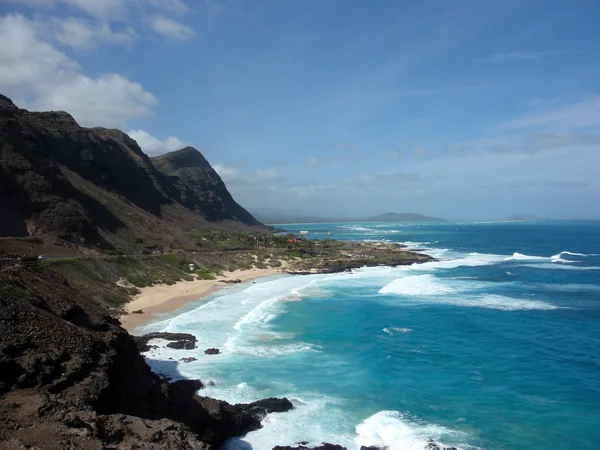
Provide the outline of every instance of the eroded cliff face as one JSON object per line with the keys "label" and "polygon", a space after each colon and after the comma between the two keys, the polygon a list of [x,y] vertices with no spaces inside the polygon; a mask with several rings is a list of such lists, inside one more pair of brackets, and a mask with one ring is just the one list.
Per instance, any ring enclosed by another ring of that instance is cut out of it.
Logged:
{"label": "eroded cliff face", "polygon": [[249,226],[256,226],[260,223],[247,211],[235,202],[221,178],[199,151],[192,147],[187,147],[178,151],[152,158],[152,161],[156,168],[168,177],[176,191],[175,198],[188,209],[196,212],[209,221],[238,221]]}
{"label": "eroded cliff face", "polygon": [[[144,241],[150,244],[185,240],[186,230],[204,227],[226,227],[246,230],[263,226],[235,202],[218,176],[198,151],[193,150],[192,164],[186,167],[188,149],[171,157],[165,154],[165,161],[180,161],[175,173],[163,173],[128,135],[118,130],[80,127],[67,112],[31,112],[17,108],[8,97],[0,95],[0,213],[4,219],[0,223],[0,236],[54,236],[67,241],[105,249]],[[195,164],[197,158],[204,160],[201,167]]]}
{"label": "eroded cliff face", "polygon": [[226,439],[260,428],[260,421],[270,411],[268,404],[236,405],[196,395],[198,382],[166,382],[152,372],[139,352],[133,339],[106,310],[66,284],[59,276],[41,267],[26,270],[0,273],[0,429],[0,448],[89,449],[109,448],[188,449],[217,448]]}

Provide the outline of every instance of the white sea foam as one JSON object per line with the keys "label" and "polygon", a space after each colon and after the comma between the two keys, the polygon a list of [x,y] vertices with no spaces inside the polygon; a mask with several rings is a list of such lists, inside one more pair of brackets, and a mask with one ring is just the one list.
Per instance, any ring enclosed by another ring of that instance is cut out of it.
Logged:
{"label": "white sea foam", "polygon": [[552,304],[543,301],[520,299],[492,294],[488,294],[480,297],[457,299],[449,299],[448,303],[449,303],[459,306],[467,306],[501,310],[506,311],[531,310],[554,310],[560,308]]}
{"label": "white sea foam", "polygon": [[376,233],[380,232],[380,230],[375,230],[375,229],[357,225],[345,225],[347,226],[343,226],[339,227],[341,228],[353,231],[358,231]]}
{"label": "white sea foam", "polygon": [[504,311],[533,310],[551,310],[559,308],[551,303],[535,300],[521,299],[493,294],[469,294],[468,291],[480,288],[484,284],[476,284],[468,283],[462,287],[458,286],[454,287],[442,284],[432,275],[420,275],[422,276],[409,277],[398,279],[381,289],[378,293],[385,294],[396,294],[404,297],[401,303],[405,305],[416,304],[443,304],[464,307],[472,307],[494,309]]}
{"label": "white sea foam", "polygon": [[392,336],[398,333],[409,333],[413,331],[411,328],[390,327],[387,327],[382,329],[382,331],[391,336]]}
{"label": "white sea foam", "polygon": [[400,278],[393,281],[379,290],[379,294],[393,294],[409,296],[420,296],[443,295],[450,294],[457,291],[453,288],[440,282],[438,278],[430,274],[419,275]]}
{"label": "white sea foam", "polygon": [[[269,450],[278,445],[284,445],[294,446],[303,441],[309,442],[309,446],[316,446],[324,442],[334,442],[343,446],[353,449],[353,435],[348,432],[348,419],[347,412],[337,406],[339,400],[324,395],[306,392],[302,394],[301,398],[293,401],[295,408],[285,413],[268,415],[262,422],[262,428],[247,435],[242,439],[232,439],[226,442],[222,448],[226,450],[246,450],[249,443],[254,450]],[[292,398],[298,394],[283,393],[282,396]]]}
{"label": "white sea foam", "polygon": [[600,291],[600,285],[584,284],[571,283],[565,284],[555,283],[557,284],[551,283],[539,283],[537,285],[549,290],[570,292],[573,291]]}
{"label": "white sea foam", "polygon": [[240,344],[238,339],[234,338],[227,341],[224,346],[225,350],[232,354],[251,356],[255,357],[270,358],[302,352],[313,351],[318,351],[318,347],[305,343],[301,343],[286,345],[266,345],[262,346],[255,343],[250,343],[246,345]]}
{"label": "white sea foam", "polygon": [[502,262],[506,260],[506,256],[492,254],[470,253],[467,256],[444,260],[428,262],[426,263],[409,266],[410,270],[421,271],[426,271],[438,269],[450,269],[463,266],[479,266],[495,264]]}
{"label": "white sea foam", "polygon": [[586,271],[587,270],[600,270],[600,267],[594,266],[577,266],[560,264],[548,263],[541,263],[539,264],[525,264],[520,266],[523,267],[542,269],[554,269]]}
{"label": "white sea foam", "polygon": [[551,257],[554,259],[557,259],[562,257],[564,255],[586,257],[591,255],[580,253],[567,251],[563,251],[558,254]]}
{"label": "white sea foam", "polygon": [[376,229],[375,230],[376,226],[371,227],[367,227],[359,225],[347,225],[339,227],[348,230],[355,231],[373,234],[382,234],[401,233],[401,230],[391,229]]}
{"label": "white sea foam", "polygon": [[368,446],[386,447],[392,450],[423,450],[427,448],[428,442],[431,439],[438,443],[443,447],[452,445],[461,448],[460,444],[466,437],[465,433],[459,432],[437,425],[413,421],[397,411],[381,411],[365,420],[356,427],[355,447]]}
{"label": "white sea foam", "polygon": [[562,252],[556,255],[550,257],[536,256],[527,255],[515,252],[513,256],[505,258],[506,261],[549,261],[555,263],[567,263],[565,264],[576,262],[569,260],[563,259],[562,256],[567,254],[585,256],[582,254],[576,254],[569,252]]}

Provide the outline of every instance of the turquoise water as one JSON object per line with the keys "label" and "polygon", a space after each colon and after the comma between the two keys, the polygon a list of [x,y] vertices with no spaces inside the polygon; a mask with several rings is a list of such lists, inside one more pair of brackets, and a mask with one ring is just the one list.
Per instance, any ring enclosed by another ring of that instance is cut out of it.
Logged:
{"label": "turquoise water", "polygon": [[[291,445],[301,441],[339,443],[355,450],[362,445],[385,445],[395,449],[424,449],[428,438],[463,449],[592,449],[600,439],[600,222],[537,223],[349,224],[285,225],[291,231],[309,230],[311,238],[323,238],[331,231],[336,239],[389,240],[425,250],[440,261],[411,267],[362,269],[345,274],[273,277],[253,284],[229,288],[147,328],[192,333],[200,338],[198,351],[155,350],[148,358],[155,370],[172,375],[212,380],[218,384],[203,393],[233,402],[250,401],[269,396],[288,396],[297,407],[292,412],[270,415],[263,429],[227,443],[227,448],[271,449],[275,444]],[[203,349],[216,346],[224,353],[215,357],[203,356]],[[198,361],[184,365],[174,362],[184,356],[196,356]]]}

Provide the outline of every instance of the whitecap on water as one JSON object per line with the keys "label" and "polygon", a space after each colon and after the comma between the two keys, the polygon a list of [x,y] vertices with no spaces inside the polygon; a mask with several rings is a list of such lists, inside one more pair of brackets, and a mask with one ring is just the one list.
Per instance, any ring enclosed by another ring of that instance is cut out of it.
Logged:
{"label": "whitecap on water", "polygon": [[519,267],[524,267],[540,269],[544,269],[573,270],[600,270],[600,267],[594,266],[584,266],[586,267],[578,266],[568,265],[549,263],[542,263],[538,264],[524,264]]}
{"label": "whitecap on water", "polygon": [[443,299],[441,303],[451,304],[456,306],[475,307],[500,310],[505,311],[534,310],[554,310],[560,307],[543,301],[519,299],[500,295],[489,294],[477,297],[465,298],[451,298]]}
{"label": "whitecap on water", "polygon": [[402,305],[419,304],[444,304],[465,307],[475,307],[507,311],[530,310],[551,310],[559,308],[553,304],[540,301],[515,298],[493,294],[474,294],[468,292],[496,283],[479,283],[467,282],[454,279],[440,279],[430,274],[396,279],[379,290],[379,294],[389,294],[398,295],[403,297]]}
{"label": "whitecap on water", "polygon": [[508,261],[513,260],[517,261],[526,260],[547,260],[551,259],[547,257],[533,256],[527,255],[516,252],[510,257],[508,257],[504,259]]}
{"label": "whitecap on water", "polygon": [[409,296],[420,296],[441,295],[450,294],[457,291],[453,288],[440,282],[438,278],[430,274],[419,275],[400,278],[393,281],[379,290],[379,294],[393,294]]}
{"label": "whitecap on water", "polygon": [[411,328],[390,327],[387,327],[382,329],[382,331],[391,336],[392,336],[398,333],[409,333],[413,331]]}
{"label": "whitecap on water", "polygon": [[467,438],[465,433],[452,430],[442,426],[413,421],[397,411],[381,411],[368,418],[356,427],[355,447],[368,446],[375,446],[392,450],[425,450],[430,439],[443,446],[457,446],[461,449],[460,442]]}

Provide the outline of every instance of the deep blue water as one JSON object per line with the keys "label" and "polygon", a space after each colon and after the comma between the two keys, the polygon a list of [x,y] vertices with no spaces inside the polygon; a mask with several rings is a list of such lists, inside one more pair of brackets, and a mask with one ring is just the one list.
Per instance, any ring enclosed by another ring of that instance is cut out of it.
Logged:
{"label": "deep blue water", "polygon": [[[254,284],[228,289],[148,328],[196,333],[201,342],[197,362],[173,366],[168,357],[191,356],[190,352],[156,350],[150,357],[156,369],[218,382],[205,394],[236,402],[286,394],[297,405],[293,412],[269,416],[264,428],[243,438],[256,449],[269,449],[276,444],[294,444],[300,441],[339,443],[354,449],[364,445],[386,445],[393,449],[423,449],[428,439],[463,448],[504,449],[593,449],[600,439],[600,222],[507,223],[381,224],[326,224],[281,226],[290,231],[308,230],[310,238],[324,238],[331,231],[336,239],[385,240],[423,249],[440,261],[411,267],[362,269],[349,274],[276,277]],[[203,357],[204,344],[221,348],[224,354],[214,358]],[[240,447],[241,441],[231,441],[228,448]]]}

